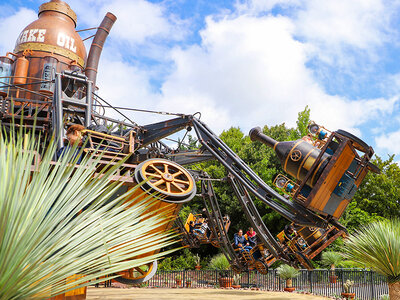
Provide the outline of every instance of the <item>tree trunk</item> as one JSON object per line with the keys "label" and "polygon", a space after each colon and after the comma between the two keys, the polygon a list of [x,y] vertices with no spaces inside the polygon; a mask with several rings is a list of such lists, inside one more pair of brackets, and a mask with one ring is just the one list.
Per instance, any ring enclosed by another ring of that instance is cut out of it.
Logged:
{"label": "tree trunk", "polygon": [[400,300],[400,282],[397,282],[393,283],[389,283],[389,294],[390,300]]}

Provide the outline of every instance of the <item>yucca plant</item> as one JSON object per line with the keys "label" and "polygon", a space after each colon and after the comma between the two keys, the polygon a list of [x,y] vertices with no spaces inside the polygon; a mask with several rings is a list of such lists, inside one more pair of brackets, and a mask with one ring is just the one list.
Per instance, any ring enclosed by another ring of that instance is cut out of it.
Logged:
{"label": "yucca plant", "polygon": [[374,222],[363,227],[349,237],[345,244],[345,256],[353,261],[370,268],[379,273],[387,277],[389,288],[389,295],[391,300],[400,300],[400,219],[393,219],[391,220]]}
{"label": "yucca plant", "polygon": [[299,272],[298,270],[293,267],[286,264],[282,265],[277,268],[277,274],[281,279],[286,281],[286,288],[292,288],[292,279],[298,277],[300,273]]}
{"label": "yucca plant", "polygon": [[339,265],[343,260],[343,256],[340,253],[332,251],[325,251],[327,252],[323,252],[321,258],[321,263],[324,265],[329,266],[332,271],[335,270],[335,266]]}
{"label": "yucca plant", "polygon": [[224,254],[221,253],[216,255],[210,260],[209,267],[213,269],[223,270],[227,270],[231,267],[230,266],[229,262]]}
{"label": "yucca plant", "polygon": [[[98,162],[87,155],[76,168],[76,146],[63,156],[62,160],[52,164],[56,146],[55,140],[50,141],[45,152],[39,149],[40,139],[22,130],[18,133],[0,134],[0,299],[45,299],[72,289],[99,282],[97,278],[149,263],[168,252],[147,256],[146,254],[170,245],[175,241],[175,234],[171,232],[158,232],[156,228],[168,221],[165,212],[150,215],[149,210],[155,202],[150,196],[138,203],[133,203],[133,189],[114,200],[110,200],[122,183],[111,183],[110,179],[116,172],[120,164],[103,169],[98,176],[94,176]],[[77,273],[84,276],[72,282],[65,279]],[[41,153],[41,162],[32,167],[32,163],[36,161],[36,152]]]}

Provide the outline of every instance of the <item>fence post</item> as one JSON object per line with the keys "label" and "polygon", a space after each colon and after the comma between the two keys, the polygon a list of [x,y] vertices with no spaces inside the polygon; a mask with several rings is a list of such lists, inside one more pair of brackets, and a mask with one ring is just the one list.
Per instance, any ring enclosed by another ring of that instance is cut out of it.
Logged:
{"label": "fence post", "polygon": [[371,285],[371,290],[372,296],[371,294],[371,299],[374,299],[375,297],[375,291],[374,284],[374,280],[373,276],[374,274],[371,269],[369,272],[370,273]]}
{"label": "fence post", "polygon": [[215,271],[215,275],[216,281],[215,285],[218,285],[218,270],[216,267]]}
{"label": "fence post", "polygon": [[344,292],[344,274],[345,276],[344,270],[340,270],[341,274],[341,285],[342,289],[341,292]]}
{"label": "fence post", "polygon": [[309,279],[310,287],[310,293],[313,293],[312,280],[312,278],[313,270],[307,270]]}
{"label": "fence post", "polygon": [[182,283],[183,287],[185,287],[186,281],[186,271],[187,270],[183,269]]}

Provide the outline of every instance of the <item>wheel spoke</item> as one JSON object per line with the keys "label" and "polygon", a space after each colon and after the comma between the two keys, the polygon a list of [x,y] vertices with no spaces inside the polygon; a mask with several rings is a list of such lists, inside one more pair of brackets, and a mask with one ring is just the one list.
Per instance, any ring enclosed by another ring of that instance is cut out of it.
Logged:
{"label": "wheel spoke", "polygon": [[174,182],[182,183],[183,184],[190,185],[190,182],[188,181],[178,179],[174,179]]}
{"label": "wheel spoke", "polygon": [[147,177],[162,178],[162,176],[158,174],[154,173],[150,173],[145,171],[144,173]]}
{"label": "wheel spoke", "polygon": [[157,186],[165,182],[162,178],[161,180],[156,181],[158,182],[152,183],[154,186]]}
{"label": "wheel spoke", "polygon": [[147,272],[143,271],[140,267],[135,267],[136,270],[140,273],[142,274],[140,275],[143,275]]}
{"label": "wheel spoke", "polygon": [[168,164],[164,164],[164,173],[168,173]]}
{"label": "wheel spoke", "polygon": [[166,182],[167,192],[170,193],[171,193],[171,183],[170,182]]}
{"label": "wheel spoke", "polygon": [[173,182],[171,183],[181,191],[183,192],[186,190],[184,190],[179,186],[176,184],[174,183],[176,182]]}
{"label": "wheel spoke", "polygon": [[171,175],[174,177],[174,178],[179,175],[182,174],[183,174],[183,172],[179,170],[177,173]]}
{"label": "wheel spoke", "polygon": [[158,169],[157,167],[152,164],[148,165],[153,168],[155,170],[160,174],[163,175],[163,172]]}

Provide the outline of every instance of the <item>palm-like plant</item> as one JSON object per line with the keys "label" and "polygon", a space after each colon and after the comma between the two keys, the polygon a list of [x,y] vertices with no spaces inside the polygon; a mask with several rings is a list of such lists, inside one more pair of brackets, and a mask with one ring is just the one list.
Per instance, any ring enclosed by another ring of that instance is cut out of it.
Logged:
{"label": "palm-like plant", "polygon": [[[111,183],[110,179],[120,166],[120,164],[101,170],[101,176],[95,176],[97,161],[89,157],[82,160],[79,167],[75,167],[75,148],[65,154],[62,160],[55,164],[51,162],[55,152],[55,142],[51,141],[46,151],[42,153],[41,161],[32,169],[32,163],[39,148],[34,136],[11,133],[11,138],[7,138],[5,133],[0,135],[0,299],[25,299],[33,297],[43,299],[59,294],[71,289],[99,282],[96,278],[146,264],[168,252],[148,256],[145,255],[175,242],[175,234],[171,232],[158,232],[157,227],[169,221],[164,213],[154,214],[147,213],[155,201],[150,197],[139,203],[133,203],[133,189],[111,201],[110,197],[115,194],[121,184],[117,182]],[[65,279],[78,273],[84,276],[72,282]]]}
{"label": "palm-like plant", "polygon": [[286,264],[282,265],[277,268],[277,275],[282,279],[286,281],[286,288],[291,288],[292,286],[292,279],[297,277],[300,274],[298,270],[293,267]]}
{"label": "palm-like plant", "polygon": [[225,255],[221,253],[216,255],[210,260],[209,267],[213,269],[223,270],[227,270],[230,268],[230,264]]}
{"label": "palm-like plant", "polygon": [[363,227],[350,236],[346,243],[345,256],[354,261],[360,264],[371,268],[375,271],[387,277],[389,285],[389,295],[391,300],[396,300],[400,299],[400,219],[394,219],[392,220],[375,222]]}
{"label": "palm-like plant", "polygon": [[321,262],[322,264],[330,267],[332,269],[330,270],[335,270],[335,266],[339,265],[343,260],[343,256],[340,253],[332,251],[327,251],[322,253]]}

